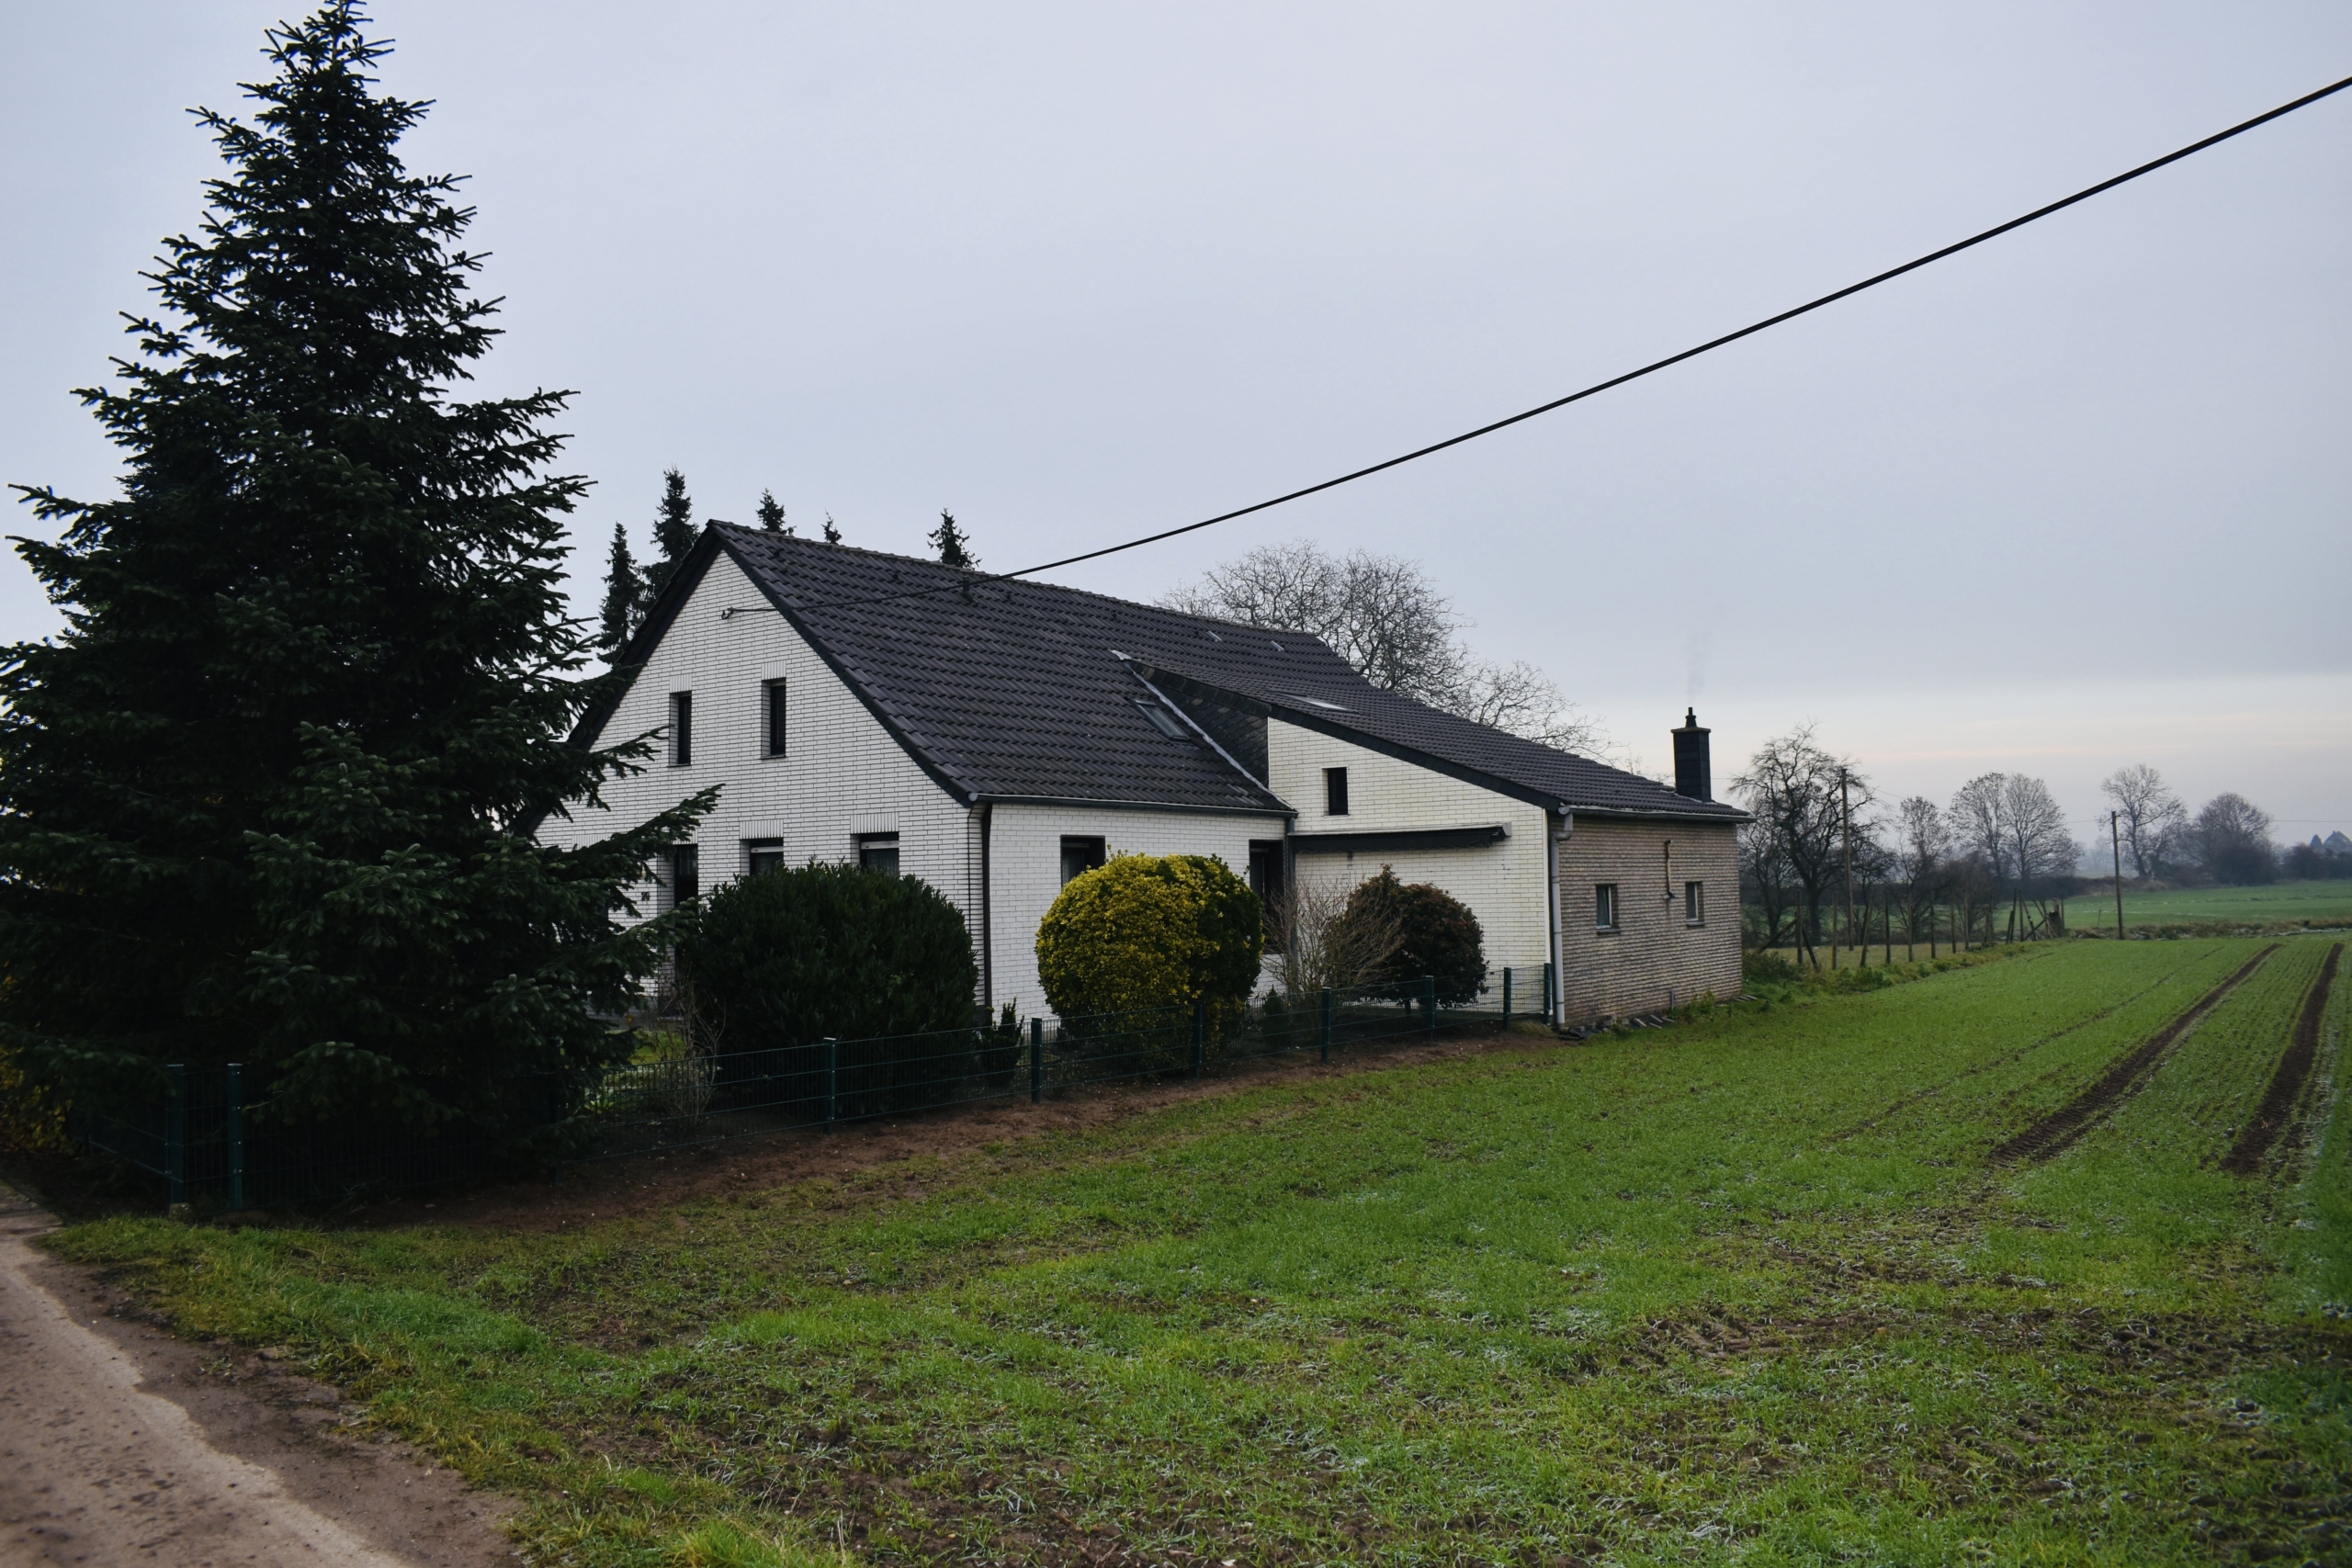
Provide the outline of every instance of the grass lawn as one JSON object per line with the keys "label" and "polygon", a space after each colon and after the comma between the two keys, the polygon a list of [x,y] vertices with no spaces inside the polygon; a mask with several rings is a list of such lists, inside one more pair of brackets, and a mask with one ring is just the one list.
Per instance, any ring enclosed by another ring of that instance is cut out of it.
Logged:
{"label": "grass lawn", "polygon": [[2289,938],[2071,1148],[2042,1165],[1997,1166],[1989,1151],[2068,1100],[2267,944],[2247,940],[2055,944],[1875,991],[1740,1005],[1680,1027],[1295,1080],[1170,1106],[1118,1123],[562,1231],[232,1229],[119,1217],[68,1228],[52,1245],[107,1269],[189,1333],[289,1346],[393,1427],[525,1504],[516,1528],[533,1562],[594,1563],[952,1562],[1155,1563],[2192,1563],[2352,1559],[2352,1146],[2333,1086],[2352,982],[2335,987],[2306,1114],[2266,1175],[2226,1176],[2214,1164],[2263,1094],[2327,943]]}
{"label": "grass lawn", "polygon": [[[2263,927],[2294,924],[2352,926],[2352,879],[2312,882],[2290,882],[2254,887],[2222,887],[2142,893],[2125,886],[2123,918],[2129,928],[2227,923]],[[2067,900],[2066,916],[2071,929],[2115,931],[2117,915],[2111,891],[2101,895],[2086,895]]]}

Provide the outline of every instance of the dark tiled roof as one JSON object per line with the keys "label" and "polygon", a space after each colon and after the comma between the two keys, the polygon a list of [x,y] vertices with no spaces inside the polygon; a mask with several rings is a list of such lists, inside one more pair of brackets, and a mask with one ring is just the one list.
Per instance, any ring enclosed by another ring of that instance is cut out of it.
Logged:
{"label": "dark tiled roof", "polygon": [[[1148,674],[1163,671],[1314,728],[1432,761],[1528,798],[1580,808],[1736,818],[1732,807],[1689,800],[1649,780],[1510,736],[1372,687],[1314,637],[1241,626],[1043,582],[982,581],[938,563],[725,525],[710,525],[626,659],[642,659],[720,548],[733,558],[934,776],[960,796],[1096,801],[1280,812],[1288,808],[1216,750],[1164,736],[1134,704],[1147,693],[1123,656]],[[924,589],[944,590],[921,597],[882,598]]]}

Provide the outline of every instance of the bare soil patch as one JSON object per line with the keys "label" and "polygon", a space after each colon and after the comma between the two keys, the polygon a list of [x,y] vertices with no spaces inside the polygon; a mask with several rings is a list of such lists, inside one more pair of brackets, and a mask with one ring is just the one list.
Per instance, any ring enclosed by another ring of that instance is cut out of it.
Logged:
{"label": "bare soil patch", "polygon": [[2253,955],[2245,964],[2143,1043],[2115,1061],[2102,1076],[2064,1105],[1994,1149],[1990,1158],[1998,1165],[2048,1160],[2064,1152],[2097,1122],[2143,1087],[2181,1037],[2278,950],[2274,942]]}
{"label": "bare soil patch", "polygon": [[2257,1175],[2268,1152],[2288,1125],[2315,1063],[2324,1015],[2343,944],[2333,943],[2301,1011],[2288,1049],[2282,1055],[2256,1114],[2240,1132],[2221,1168],[2237,1175]]}

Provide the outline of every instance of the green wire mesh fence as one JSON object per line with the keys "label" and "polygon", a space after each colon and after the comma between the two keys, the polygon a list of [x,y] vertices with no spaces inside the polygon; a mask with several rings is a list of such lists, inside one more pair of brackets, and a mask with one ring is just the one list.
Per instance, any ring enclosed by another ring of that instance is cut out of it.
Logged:
{"label": "green wire mesh fence", "polygon": [[[978,1021],[967,1029],[854,1040],[828,1039],[739,1052],[684,1054],[611,1066],[569,1084],[550,1076],[526,1082],[513,1129],[495,1136],[467,1129],[435,1136],[358,1118],[289,1125],[270,1116],[266,1085],[251,1083],[241,1066],[169,1067],[170,1092],[130,1108],[74,1113],[70,1125],[83,1145],[162,1179],[167,1202],[231,1210],[424,1187],[698,1145],[792,1130],[916,1114],[977,1102],[1045,1099],[1088,1084],[1204,1074],[1257,1059],[1288,1056],[1324,1062],[1368,1045],[1510,1023],[1515,976],[1507,971],[1470,1007],[1440,1007],[1431,979],[1268,998],[1226,1016],[1200,1006],[1028,1021],[1025,1029]],[[1551,995],[1547,964],[1540,996]]]}

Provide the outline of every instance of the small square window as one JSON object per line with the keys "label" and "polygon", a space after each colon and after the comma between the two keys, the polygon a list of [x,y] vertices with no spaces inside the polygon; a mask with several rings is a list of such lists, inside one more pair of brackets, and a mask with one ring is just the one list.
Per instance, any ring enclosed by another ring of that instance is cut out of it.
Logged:
{"label": "small square window", "polygon": [[699,896],[698,847],[693,844],[674,845],[670,852],[670,903],[672,908],[680,908],[694,902]]}
{"label": "small square window", "polygon": [[1106,844],[1102,838],[1065,836],[1060,840],[1060,881],[1065,886],[1088,871],[1102,866],[1106,860]]}
{"label": "small square window", "polygon": [[899,874],[899,835],[895,832],[862,834],[857,837],[858,863],[863,870],[893,875]]}
{"label": "small square window", "polygon": [[693,698],[691,691],[671,694],[669,700],[669,739],[670,761],[673,766],[686,766],[692,763],[692,731]]}
{"label": "small square window", "polygon": [[781,871],[784,865],[784,852],[781,839],[745,840],[744,846],[749,874],[755,874]]}
{"label": "small square window", "polygon": [[771,757],[786,756],[787,726],[786,706],[786,682],[781,679],[763,682],[764,755]]}
{"label": "small square window", "polygon": [[1595,924],[1597,932],[1612,932],[1618,930],[1618,889],[1616,885],[1597,885],[1595,890]]}
{"label": "small square window", "polygon": [[1344,816],[1350,813],[1350,805],[1348,770],[1344,766],[1324,769],[1326,790],[1327,814],[1332,816]]}
{"label": "small square window", "polygon": [[1696,880],[1685,883],[1685,922],[1688,927],[1702,927],[1705,923],[1704,898],[1704,884]]}

